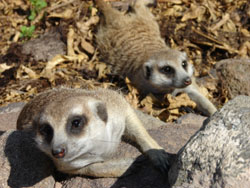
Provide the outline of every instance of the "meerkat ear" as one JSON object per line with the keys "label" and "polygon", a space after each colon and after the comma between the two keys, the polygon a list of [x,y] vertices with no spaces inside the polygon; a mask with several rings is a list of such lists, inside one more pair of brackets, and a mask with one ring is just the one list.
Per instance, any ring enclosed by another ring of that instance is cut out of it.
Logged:
{"label": "meerkat ear", "polygon": [[95,115],[100,118],[100,119],[106,123],[108,119],[107,109],[105,103],[104,103],[100,101],[90,101],[88,102],[90,107]]}
{"label": "meerkat ear", "polygon": [[106,106],[104,103],[100,102],[98,104],[97,102],[96,110],[97,108],[97,113],[100,118],[101,119],[105,122],[107,122],[108,118],[108,116]]}
{"label": "meerkat ear", "polygon": [[143,64],[143,74],[146,80],[148,80],[150,77],[152,73],[152,63],[149,61]]}

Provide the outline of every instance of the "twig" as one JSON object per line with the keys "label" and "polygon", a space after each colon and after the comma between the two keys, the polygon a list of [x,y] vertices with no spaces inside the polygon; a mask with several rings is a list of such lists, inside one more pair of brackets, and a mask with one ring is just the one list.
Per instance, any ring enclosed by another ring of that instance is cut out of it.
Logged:
{"label": "twig", "polygon": [[77,0],[70,0],[67,2],[65,2],[58,5],[55,5],[47,9],[47,11],[52,11],[59,8],[66,6],[69,4],[73,3],[73,2]]}
{"label": "twig", "polygon": [[204,44],[205,45],[209,46],[213,46],[220,49],[226,50],[230,53],[232,54],[233,53],[239,53],[239,51],[232,48],[227,44],[224,43],[219,41],[212,37],[205,34],[200,31],[199,31],[192,27],[192,30],[199,35],[200,35],[209,40],[215,43],[218,43],[216,44],[215,44],[207,42],[202,42],[196,41],[196,43]]}

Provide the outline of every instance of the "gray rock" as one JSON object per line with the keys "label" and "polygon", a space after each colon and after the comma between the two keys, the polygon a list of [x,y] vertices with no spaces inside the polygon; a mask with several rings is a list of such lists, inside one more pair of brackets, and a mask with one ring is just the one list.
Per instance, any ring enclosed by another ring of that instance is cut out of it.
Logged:
{"label": "gray rock", "polygon": [[0,107],[0,131],[4,131],[14,129],[16,129],[16,122],[19,114],[21,110],[25,104],[26,103],[20,102],[18,103],[11,103],[8,105],[4,107]]}
{"label": "gray rock", "polygon": [[0,167],[1,165],[0,174],[0,187],[24,187],[47,188],[54,188],[55,180],[51,175],[54,169],[50,159],[35,147],[35,144],[31,133],[11,130],[9,130],[0,136]]}
{"label": "gray rock", "polygon": [[219,62],[218,62],[216,66],[217,74],[219,78],[219,83],[221,83],[222,87],[222,89],[225,89],[228,93],[228,97],[232,99],[238,95],[245,95],[250,96],[250,59],[227,59]]}
{"label": "gray rock", "polygon": [[50,60],[55,56],[59,54],[61,55],[65,55],[66,53],[66,44],[62,41],[62,37],[61,33],[55,30],[53,32],[53,30],[49,32],[42,35],[38,38],[30,40],[22,45],[22,49],[21,52],[26,55],[31,55],[34,59],[36,61],[45,61],[45,62]]}
{"label": "gray rock", "polygon": [[202,125],[205,119],[207,119],[207,117],[199,115],[192,113],[188,113],[178,118],[177,121],[178,124],[191,124]]}
{"label": "gray rock", "polygon": [[223,187],[230,188],[237,187],[246,188],[250,187],[250,97],[244,96],[239,96],[227,103],[221,110],[211,117],[210,121],[206,121],[200,131],[198,131],[178,153],[178,158],[169,171],[169,181],[173,187],[184,188],[184,187],[193,188],[203,187],[204,188],[217,187],[215,188]]}
{"label": "gray rock", "polygon": [[[155,118],[155,117],[149,115],[139,110],[135,110],[136,113],[139,118],[142,122],[144,126],[147,130],[154,129],[162,126],[166,126],[167,124],[167,123]],[[201,123],[200,125],[202,125]]]}

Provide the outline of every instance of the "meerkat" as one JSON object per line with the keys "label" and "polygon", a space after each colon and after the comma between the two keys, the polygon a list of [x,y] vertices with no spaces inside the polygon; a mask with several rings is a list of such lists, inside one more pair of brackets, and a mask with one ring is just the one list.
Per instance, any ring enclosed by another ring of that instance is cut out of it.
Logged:
{"label": "meerkat", "polygon": [[148,133],[137,116],[132,108],[122,95],[115,91],[106,89],[88,90],[80,89],[58,88],[42,93],[25,105],[20,114],[17,121],[17,130],[29,130],[34,131],[36,141],[38,148],[52,158],[57,169],[62,172],[70,174],[75,174],[96,177],[119,177],[123,175],[134,161],[130,159],[123,159],[111,160],[110,157],[116,150],[120,142],[122,136],[133,141],[138,145],[138,149],[150,159],[155,167],[166,174],[169,166],[168,160],[169,156]]}
{"label": "meerkat", "polygon": [[197,108],[205,115],[209,116],[217,111],[216,107],[204,96],[200,92],[193,75],[193,66],[188,62],[188,58],[185,52],[183,52],[169,48],[161,37],[159,27],[155,19],[155,18],[146,5],[151,1],[137,0],[131,5],[131,11],[128,13],[121,12],[113,8],[102,0],[96,0],[97,7],[102,14],[96,37],[97,46],[99,50],[101,58],[109,65],[111,66],[112,73],[124,77],[128,77],[131,82],[138,90],[141,95],[145,97],[147,94],[151,93],[159,99],[163,100],[165,94],[171,94],[175,95],[181,92],[186,92],[193,101],[197,104]]}

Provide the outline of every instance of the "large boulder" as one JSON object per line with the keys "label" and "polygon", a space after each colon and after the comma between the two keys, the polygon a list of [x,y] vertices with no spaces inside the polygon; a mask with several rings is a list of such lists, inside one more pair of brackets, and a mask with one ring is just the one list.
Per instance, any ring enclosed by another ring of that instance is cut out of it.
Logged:
{"label": "large boulder", "polygon": [[216,64],[216,69],[219,80],[219,83],[221,83],[222,89],[226,90],[228,93],[229,98],[233,98],[239,95],[245,95],[250,96],[250,59],[226,59],[221,61]]}
{"label": "large boulder", "polygon": [[8,105],[0,108],[0,131],[4,131],[14,129],[16,128],[16,122],[19,114],[21,110],[25,104],[26,103],[20,102],[18,103],[11,103]]}
{"label": "large boulder", "polygon": [[191,188],[196,188],[201,187],[206,188],[213,187],[234,188],[238,187],[245,188],[250,188],[250,97],[246,96],[239,96],[227,103],[221,110],[211,117],[210,121],[206,121],[200,131],[196,133],[178,153],[178,158],[172,166],[169,172],[169,182],[174,187],[182,188],[186,187]]}

